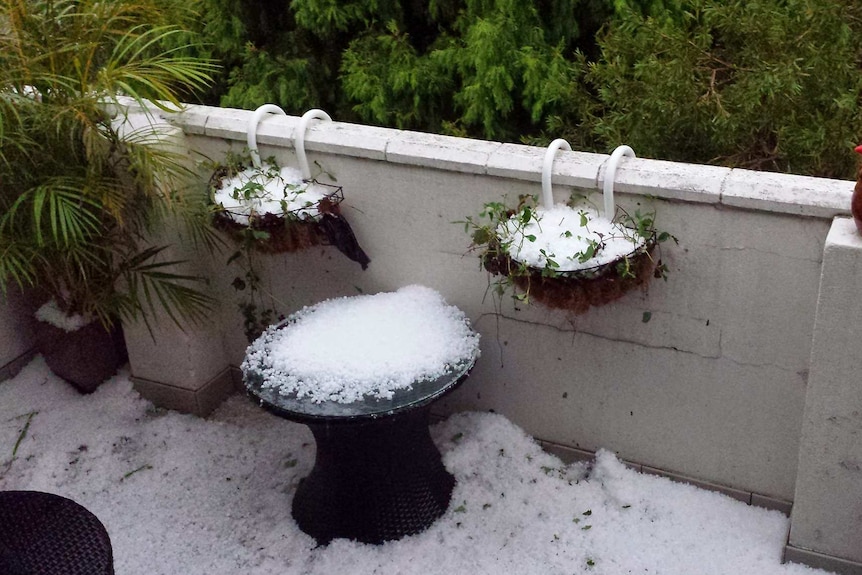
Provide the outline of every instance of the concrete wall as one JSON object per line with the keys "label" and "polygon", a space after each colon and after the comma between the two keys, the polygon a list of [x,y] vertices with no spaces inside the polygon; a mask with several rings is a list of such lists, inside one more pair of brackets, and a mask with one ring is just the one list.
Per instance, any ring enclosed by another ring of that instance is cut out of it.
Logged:
{"label": "concrete wall", "polygon": [[[819,407],[837,376],[847,397],[855,398],[848,371],[831,372],[823,365],[842,351],[859,358],[856,342],[836,322],[840,306],[827,313],[822,303],[832,281],[853,283],[852,274],[821,274],[824,247],[834,216],[846,214],[853,183],[641,159],[624,160],[617,174],[617,202],[629,209],[656,208],[659,226],[679,237],[679,245],[664,245],[661,256],[672,272],[667,282],[654,281],[647,292],[630,294],[618,302],[577,317],[535,306],[519,309],[508,298],[498,310],[487,293],[488,279],[467,249],[469,239],[454,222],[478,213],[485,202],[539,192],[544,149],[336,123],[314,123],[306,137],[308,154],[345,187],[345,212],[373,263],[365,273],[331,247],[262,258],[265,282],[284,314],[327,297],[391,290],[410,283],[426,284],[466,311],[483,337],[482,356],[466,385],[439,404],[443,413],[466,409],[494,409],[551,445],[590,451],[603,446],[648,469],[730,487],[743,500],[778,507],[795,498],[805,502],[793,512],[794,535],[787,548],[787,558],[849,573],[862,573],[858,533],[862,532],[858,488],[836,492],[818,482],[822,474],[857,474],[859,421],[825,437],[819,430],[823,419],[835,416]],[[217,161],[229,148],[242,149],[249,112],[196,107],[171,120],[184,130],[194,153]],[[572,190],[586,194],[601,189],[607,155],[562,152],[555,163],[555,194],[562,201]],[[272,116],[259,125],[258,139],[263,155],[274,154],[282,165],[296,164],[292,141],[298,118]],[[245,345],[237,312],[227,303],[220,324],[224,352],[232,365],[241,361]],[[844,450],[825,459],[811,456],[822,444],[836,442],[840,435]],[[815,317],[832,353],[812,351]],[[236,271],[221,267],[222,292],[230,302],[229,283]],[[809,374],[827,382],[808,388]]]}
{"label": "concrete wall", "polygon": [[[468,250],[469,237],[453,222],[478,213],[485,202],[539,192],[543,149],[345,124],[313,122],[306,138],[308,153],[345,187],[345,213],[372,262],[367,272],[329,246],[300,253],[263,257],[266,283],[285,313],[328,297],[391,290],[410,283],[426,284],[466,311],[483,337],[481,360],[463,388],[442,402],[442,410],[493,409],[503,413],[538,438],[591,451],[604,446],[628,460],[787,501],[793,499],[801,425],[823,246],[833,215],[845,213],[852,183],[638,159],[622,161],[617,176],[617,202],[626,207],[656,208],[658,225],[680,238],[679,246],[664,244],[661,255],[672,271],[667,282],[653,281],[647,293],[633,293],[618,302],[575,318],[537,306],[517,310],[507,298],[499,315],[486,291],[488,279]],[[194,153],[218,161],[228,148],[243,149],[249,112],[197,107],[171,120],[185,131]],[[599,190],[606,155],[561,152],[555,164],[555,195],[563,201],[573,188],[583,193]],[[274,154],[282,165],[295,165],[293,134],[298,118],[272,116],[261,123],[257,136],[263,155]],[[246,343],[233,305],[226,302],[220,329],[227,358],[234,366],[241,361]],[[216,265],[216,281],[229,301],[234,270]]]}
{"label": "concrete wall", "polygon": [[[221,336],[222,308],[218,306],[209,321],[203,324],[179,326],[163,313],[151,319],[148,325],[143,321],[124,325],[124,333],[128,349],[133,383],[140,393],[161,406],[202,415],[209,413],[235,386]],[[164,260],[186,262],[174,268],[174,272],[201,278],[219,277],[215,284],[220,283],[218,260],[211,254],[200,250],[181,229],[168,227],[155,235],[152,240],[155,245],[170,247],[159,256]],[[132,109],[130,114],[117,117],[116,126],[120,133],[144,130],[152,126],[162,148],[170,152],[188,156],[187,168],[195,168],[198,156],[191,152],[191,145],[183,130],[160,120],[158,116]],[[205,191],[198,180],[194,179],[184,184],[200,190],[203,202]],[[207,287],[197,284],[195,288],[207,291]],[[213,293],[219,300],[221,294]]]}
{"label": "concrete wall", "polygon": [[[825,371],[826,347],[859,358],[858,342],[829,326],[842,316],[834,307],[817,309],[832,281],[855,282],[855,276],[821,273],[824,248],[834,217],[848,212],[852,182],[819,179],[640,159],[623,159],[617,173],[617,202],[628,209],[656,209],[658,226],[678,236],[680,245],[664,244],[661,257],[671,270],[668,281],[654,281],[647,291],[632,293],[612,304],[576,317],[534,306],[519,309],[507,298],[498,311],[487,292],[488,278],[468,249],[469,238],[455,221],[478,214],[485,202],[539,193],[543,148],[438,136],[340,123],[313,122],[305,140],[310,161],[320,163],[345,189],[344,213],[373,262],[365,272],[330,246],[259,258],[265,286],[279,311],[287,313],[329,297],[392,290],[411,283],[429,285],[467,313],[482,336],[482,356],[467,383],[438,405],[442,414],[465,409],[498,410],[541,440],[589,452],[603,446],[642,466],[733,488],[755,502],[812,501],[794,516],[796,561],[821,553],[862,566],[862,558],[846,552],[846,542],[830,546],[807,534],[817,529],[862,531],[862,518],[845,517],[842,524],[830,525],[814,509],[824,497],[846,507],[843,497],[815,492],[817,460],[805,460],[805,453],[818,448],[820,420],[831,416],[816,405],[821,392],[808,385],[809,373],[821,391],[848,374]],[[231,282],[241,271],[226,262],[229,252],[194,257],[208,272],[222,302],[209,327],[194,333],[160,331],[154,344],[142,330],[128,332],[132,370],[141,390],[169,404],[174,390],[196,394],[190,411],[205,412],[229,386],[224,366],[240,364],[246,344]],[[251,112],[194,106],[167,120],[184,132],[191,161],[220,160],[228,149],[242,150]],[[570,192],[591,193],[601,189],[607,155],[560,152],[554,166],[555,196],[562,202]],[[282,165],[297,165],[292,142],[299,118],[271,116],[260,124],[257,137],[263,156],[274,155]],[[812,355],[815,321],[821,342]],[[858,461],[858,447],[839,461]],[[200,186],[205,186],[210,173],[201,166]],[[153,354],[165,352],[167,359],[153,360]]]}

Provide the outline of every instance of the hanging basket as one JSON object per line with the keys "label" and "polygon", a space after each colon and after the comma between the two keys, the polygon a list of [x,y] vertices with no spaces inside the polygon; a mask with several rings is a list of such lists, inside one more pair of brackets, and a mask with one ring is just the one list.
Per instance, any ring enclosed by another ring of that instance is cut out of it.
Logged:
{"label": "hanging basket", "polygon": [[529,299],[539,302],[550,308],[567,310],[576,314],[584,313],[592,306],[602,306],[619,298],[632,289],[646,285],[656,272],[656,262],[653,257],[656,243],[654,234],[643,247],[620,259],[610,263],[571,272],[558,272],[553,276],[548,276],[544,270],[523,266],[506,255],[499,252],[499,247],[489,246],[489,250],[483,255],[483,267],[492,274],[507,276],[521,293],[529,295]]}
{"label": "hanging basket", "polygon": [[[615,217],[617,212],[613,196],[613,185],[616,168],[621,156],[635,156],[628,146],[617,147],[609,160],[603,190],[603,210],[601,214],[587,207],[554,206],[551,185],[551,174],[556,152],[561,148],[572,150],[567,142],[560,139],[551,143],[545,155],[542,177],[542,203],[538,207],[523,199],[517,210],[488,209],[499,204],[488,204],[483,215],[491,218],[490,225],[480,225],[468,217],[467,224],[475,227],[473,244],[482,248],[481,259],[483,268],[492,274],[503,277],[502,283],[514,285],[517,299],[538,302],[550,308],[563,309],[576,314],[584,313],[592,306],[601,306],[618,299],[632,289],[645,286],[653,276],[664,276],[666,269],[654,256],[658,243],[671,236],[652,229],[651,220],[624,217],[622,224]],[[584,246],[573,253],[553,252],[548,238],[559,232],[558,226],[571,241],[571,245]],[[589,228],[598,221],[607,231],[603,234]],[[550,218],[539,223],[546,214]]]}
{"label": "hanging basket", "polygon": [[256,136],[257,126],[265,115],[271,113],[285,115],[283,109],[271,104],[267,104],[258,108],[249,123],[247,134],[249,158],[234,165],[217,167],[209,182],[210,198],[214,205],[213,224],[239,242],[250,242],[256,250],[266,253],[293,252],[317,245],[327,245],[333,243],[321,223],[324,214],[339,215],[339,205],[343,200],[343,189],[339,186],[321,183],[312,179],[304,147],[304,137],[309,121],[316,118],[331,122],[330,116],[321,110],[310,110],[303,115],[298,126],[295,147],[300,166],[299,170],[287,168],[281,169],[270,161],[261,160],[257,149]]}
{"label": "hanging basket", "polygon": [[[307,208],[300,208],[276,214],[268,212],[261,214],[256,213],[245,219],[248,223],[243,223],[245,214],[220,207],[213,212],[213,225],[228,234],[237,242],[251,241],[255,249],[264,253],[281,253],[292,252],[318,245],[328,245],[332,243],[321,225],[319,218],[306,217]],[[344,199],[342,187],[317,182],[312,180],[310,184],[330,191],[316,203],[315,209],[319,214],[334,212]],[[235,176],[230,168],[222,166],[215,171],[210,181],[210,190],[219,190],[224,180]]]}

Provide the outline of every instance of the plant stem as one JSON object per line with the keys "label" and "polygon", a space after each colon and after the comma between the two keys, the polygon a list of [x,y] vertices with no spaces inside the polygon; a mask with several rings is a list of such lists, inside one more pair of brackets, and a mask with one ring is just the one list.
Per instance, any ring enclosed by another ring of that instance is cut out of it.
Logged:
{"label": "plant stem", "polygon": [[124,480],[136,473],[143,470],[153,469],[152,465],[148,464],[145,464],[125,474],[122,479]]}
{"label": "plant stem", "polygon": [[13,448],[12,454],[12,458],[15,458],[20,445],[25,438],[29,429],[32,419],[38,412],[36,411],[32,411],[16,418],[26,417],[27,419],[23,428],[21,431]]}

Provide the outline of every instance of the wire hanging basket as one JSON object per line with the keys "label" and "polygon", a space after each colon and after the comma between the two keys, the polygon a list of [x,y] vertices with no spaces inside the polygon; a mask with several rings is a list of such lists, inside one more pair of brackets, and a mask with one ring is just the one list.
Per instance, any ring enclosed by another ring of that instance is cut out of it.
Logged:
{"label": "wire hanging basket", "polygon": [[217,166],[209,181],[210,198],[214,205],[213,224],[238,241],[250,241],[256,250],[266,253],[292,252],[318,245],[332,245],[331,235],[321,223],[325,214],[337,214],[344,196],[342,187],[319,182],[311,176],[304,145],[305,132],[311,119],[332,120],[326,112],[316,109],[307,111],[300,120],[295,139],[295,147],[300,170],[279,167],[269,160],[261,160],[257,146],[256,135],[258,125],[267,114],[286,115],[281,108],[272,104],[265,104],[257,109],[249,122],[247,131],[248,157],[236,164]]}
{"label": "wire hanging basket", "polygon": [[[614,223],[631,241],[630,250],[601,263],[590,265],[604,241],[600,233],[588,257],[582,257],[572,269],[551,267],[548,262],[558,265],[551,255],[544,252],[544,266],[527,263],[513,246],[521,245],[509,238],[502,238],[507,232],[507,223],[523,218],[524,213],[512,210],[507,220],[497,226],[482,255],[482,265],[490,274],[504,276],[527,298],[541,303],[549,308],[564,309],[576,314],[585,313],[591,306],[602,306],[619,298],[632,289],[645,286],[654,275],[661,273],[653,256],[658,242],[656,229],[637,229]],[[571,151],[570,145],[563,139],[552,141],[546,152],[543,165],[541,205],[534,208],[531,216],[538,222],[542,214],[555,209],[551,187],[553,165],[557,151],[563,149]],[[620,159],[624,156],[635,157],[633,150],[627,146],[619,146],[612,154],[607,166],[603,187],[603,211],[598,217],[613,223],[616,213],[613,191],[615,174]],[[526,236],[533,243],[537,239],[518,226],[522,245]],[[574,208],[569,208],[576,217],[579,212]],[[556,254],[560,260],[567,254]],[[576,260],[569,254],[568,260]]]}

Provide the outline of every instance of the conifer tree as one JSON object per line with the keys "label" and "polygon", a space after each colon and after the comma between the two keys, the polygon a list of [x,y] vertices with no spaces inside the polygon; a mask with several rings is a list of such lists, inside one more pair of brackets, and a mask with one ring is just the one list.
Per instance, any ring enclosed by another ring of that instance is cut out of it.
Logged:
{"label": "conifer tree", "polygon": [[832,177],[852,178],[856,159],[853,151],[862,130],[862,6],[853,0],[685,0],[681,18],[652,18],[632,10],[623,11],[600,37],[601,58],[590,66],[587,79],[596,96],[592,109],[555,121],[560,127],[580,121],[579,131],[585,130],[597,137],[597,144],[605,149],[623,141],[645,156]]}
{"label": "conifer tree", "polygon": [[543,145],[555,137],[565,137],[577,149],[604,152],[623,142],[633,146],[641,156],[848,178],[853,176],[853,147],[862,132],[862,6],[855,0],[488,0],[203,0],[203,32],[208,41],[207,54],[221,59],[226,70],[210,103],[252,109],[265,102],[275,102],[294,115],[321,106],[338,119],[423,131]]}

